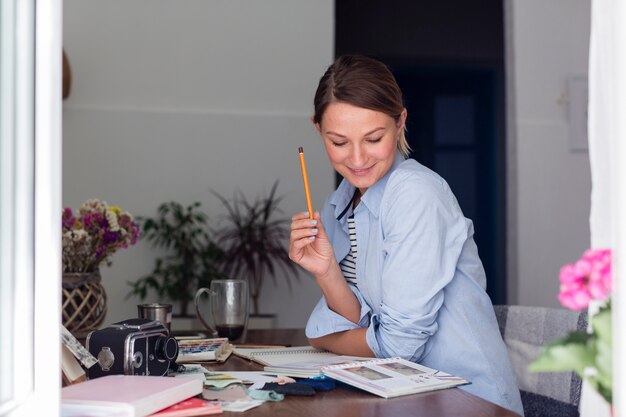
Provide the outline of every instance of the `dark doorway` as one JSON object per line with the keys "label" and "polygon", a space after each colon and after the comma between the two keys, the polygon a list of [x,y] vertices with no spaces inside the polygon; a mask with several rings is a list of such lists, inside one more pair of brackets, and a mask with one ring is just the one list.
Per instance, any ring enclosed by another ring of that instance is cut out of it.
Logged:
{"label": "dark doorway", "polygon": [[361,53],[379,58],[389,65],[402,88],[409,115],[407,123],[409,142],[414,151],[412,157],[439,173],[450,185],[465,215],[474,222],[475,238],[487,276],[487,291],[494,304],[506,304],[505,223],[505,202],[504,71],[503,14],[501,2],[492,0],[467,4],[461,0],[443,0],[435,4],[394,0],[382,3],[371,0],[342,0],[336,2],[336,54]]}

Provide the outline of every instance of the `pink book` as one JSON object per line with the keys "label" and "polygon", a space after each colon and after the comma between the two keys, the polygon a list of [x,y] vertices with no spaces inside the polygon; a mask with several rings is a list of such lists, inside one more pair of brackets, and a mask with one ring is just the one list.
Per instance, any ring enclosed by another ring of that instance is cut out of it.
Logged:
{"label": "pink book", "polygon": [[61,391],[61,403],[62,415],[77,415],[81,413],[86,416],[95,415],[95,410],[111,409],[112,415],[117,415],[133,417],[143,417],[201,393],[203,388],[203,381],[189,378],[178,378],[155,376],[111,375],[64,387]]}
{"label": "pink book", "polygon": [[148,417],[185,417],[202,416],[214,414],[218,414],[223,412],[219,405],[199,398],[189,398],[151,415]]}

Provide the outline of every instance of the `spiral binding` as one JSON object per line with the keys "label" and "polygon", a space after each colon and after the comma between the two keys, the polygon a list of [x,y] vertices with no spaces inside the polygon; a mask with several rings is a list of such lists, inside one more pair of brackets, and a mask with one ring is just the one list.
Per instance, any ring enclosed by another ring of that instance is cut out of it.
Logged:
{"label": "spiral binding", "polygon": [[266,350],[261,350],[257,352],[254,352],[253,356],[279,355],[292,354],[319,354],[328,353],[328,351],[311,348],[305,349],[300,349],[286,350],[290,348],[286,348],[279,350],[274,350],[270,349]]}

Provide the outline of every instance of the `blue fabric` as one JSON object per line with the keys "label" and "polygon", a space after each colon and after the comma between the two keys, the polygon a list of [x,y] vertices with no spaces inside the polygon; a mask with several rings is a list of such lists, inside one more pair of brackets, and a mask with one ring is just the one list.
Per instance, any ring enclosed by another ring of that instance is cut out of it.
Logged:
{"label": "blue fabric", "polygon": [[315,395],[315,390],[313,386],[307,384],[297,383],[298,382],[292,383],[282,384],[276,383],[270,382],[272,383],[265,383],[262,390],[267,391],[271,391],[278,394],[284,395],[307,396],[311,396]]}
{"label": "blue fabric", "polygon": [[[472,383],[462,389],[523,415],[519,392],[505,346],[501,338],[491,302],[485,291],[486,278],[473,237],[473,223],[464,217],[447,183],[437,174],[413,160],[405,160],[397,153],[395,162],[389,173],[366,191],[354,212],[358,245],[357,272],[358,288],[350,286],[361,304],[361,319],[355,324],[329,309],[324,298],[319,301],[307,322],[306,335],[311,338],[360,327],[367,328],[366,341],[377,357],[400,357],[468,379]],[[355,188],[344,180],[327,201],[322,212],[322,221],[332,243],[338,263],[349,252],[350,245],[346,218],[353,212],[349,206]]]}
{"label": "blue fabric", "polygon": [[310,385],[316,391],[323,392],[332,390],[336,387],[335,382],[333,379],[323,376],[319,377],[309,378],[303,379],[299,379],[297,383],[302,384]]}

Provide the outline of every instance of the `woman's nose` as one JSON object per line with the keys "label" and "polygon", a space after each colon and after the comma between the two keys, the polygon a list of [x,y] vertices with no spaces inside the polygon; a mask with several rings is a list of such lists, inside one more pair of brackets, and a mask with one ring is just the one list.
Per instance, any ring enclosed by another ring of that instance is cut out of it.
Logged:
{"label": "woman's nose", "polygon": [[351,156],[352,162],[355,166],[356,167],[360,167],[362,163],[363,163],[365,158],[364,151],[361,146],[357,145],[355,145],[352,149]]}

